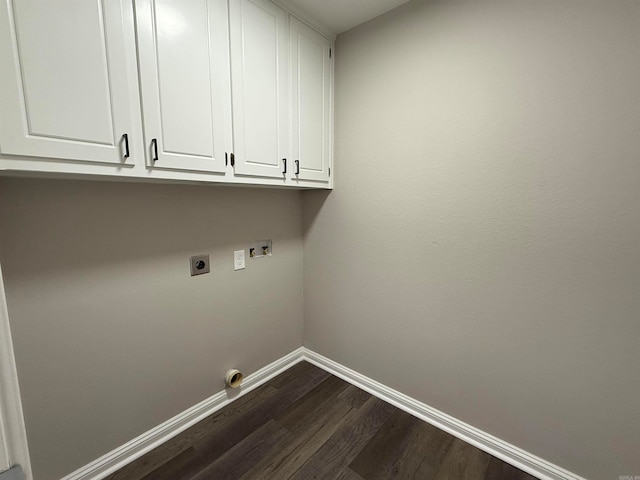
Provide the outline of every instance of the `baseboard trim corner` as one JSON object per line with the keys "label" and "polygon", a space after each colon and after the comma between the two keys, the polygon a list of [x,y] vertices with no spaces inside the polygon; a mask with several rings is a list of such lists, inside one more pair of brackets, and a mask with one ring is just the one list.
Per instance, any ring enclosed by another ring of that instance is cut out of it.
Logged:
{"label": "baseboard trim corner", "polygon": [[303,347],[303,359],[354,385],[412,415],[516,467],[542,480],[587,480],[579,476],[492,435],[482,431],[451,416],[378,382],[309,349]]}
{"label": "baseboard trim corner", "polygon": [[562,468],[440,411],[317,353],[305,347],[301,347],[246,377],[238,394],[231,397],[224,391],[219,392],[85,466],[66,476],[61,480],[100,480],[142,456],[243,395],[257,388],[284,371],[303,360],[313,364],[412,415],[435,426],[472,445],[542,480],[587,480]]}
{"label": "baseboard trim corner", "polygon": [[229,404],[236,399],[257,388],[279,374],[303,360],[304,349],[301,347],[244,378],[242,386],[235,390],[232,397],[228,396],[226,391],[219,392],[173,417],[85,466],[65,476],[62,480],[100,480],[111,474],[179,434],[203,419]]}

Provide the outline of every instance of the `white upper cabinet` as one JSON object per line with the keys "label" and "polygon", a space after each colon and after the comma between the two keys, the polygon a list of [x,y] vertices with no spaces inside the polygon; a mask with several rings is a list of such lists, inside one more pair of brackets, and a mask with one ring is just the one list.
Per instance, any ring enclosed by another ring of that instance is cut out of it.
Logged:
{"label": "white upper cabinet", "polygon": [[230,33],[235,169],[236,174],[288,179],[291,174],[291,160],[288,155],[289,111],[289,54],[288,14],[268,0],[230,0]]}
{"label": "white upper cabinet", "polygon": [[226,183],[331,189],[333,64],[330,41],[293,17],[270,0],[0,0],[0,174],[105,176],[115,179],[124,177],[164,181]]}
{"label": "white upper cabinet", "polygon": [[231,147],[231,117],[227,0],[137,0],[136,5],[139,61],[146,149],[149,167],[216,172],[225,172],[225,154]]}
{"label": "white upper cabinet", "polygon": [[125,0],[68,0],[63,3],[49,0],[3,0],[0,6],[0,153],[21,156],[57,158],[82,162],[124,165],[133,163],[131,151],[127,152],[134,121],[139,121],[139,113],[130,101],[132,91],[125,59],[127,49],[136,48],[127,42],[123,29],[123,19],[133,14],[130,4]]}
{"label": "white upper cabinet", "polygon": [[291,49],[292,137],[292,155],[295,179],[328,182],[330,174],[332,141],[331,136],[331,90],[332,75],[331,42],[294,18],[291,18],[290,29]]}

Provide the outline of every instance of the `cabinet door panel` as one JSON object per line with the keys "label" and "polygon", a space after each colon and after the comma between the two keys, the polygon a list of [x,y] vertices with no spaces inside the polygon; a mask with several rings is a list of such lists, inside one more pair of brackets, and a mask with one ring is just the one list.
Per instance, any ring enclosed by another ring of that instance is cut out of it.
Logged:
{"label": "cabinet door panel", "polygon": [[125,158],[124,133],[130,134],[132,123],[125,49],[134,47],[125,45],[123,18],[126,9],[123,2],[102,0],[66,0],[62,3],[48,0],[13,0],[1,3],[0,10],[0,23],[3,27],[0,40],[0,105],[3,112],[0,127],[0,152],[8,154],[49,157],[92,162],[125,164],[134,162],[132,157]]}
{"label": "cabinet door panel", "polygon": [[236,160],[235,172],[240,174],[283,178],[283,159],[287,157],[288,141],[288,18],[285,12],[267,0],[230,0],[231,45],[234,127],[234,149]]}
{"label": "cabinet door panel", "polygon": [[296,178],[302,180],[328,181],[331,161],[331,76],[330,41],[326,39],[292,17],[291,22],[292,82],[292,157],[300,162]]}
{"label": "cabinet door panel", "polygon": [[155,146],[150,153],[151,165],[160,168],[221,172],[225,170],[225,155],[226,133],[231,127],[229,74],[227,8],[225,0],[141,0],[137,2],[140,63],[146,143],[150,146],[154,138],[157,143],[157,160],[152,159],[156,156]]}

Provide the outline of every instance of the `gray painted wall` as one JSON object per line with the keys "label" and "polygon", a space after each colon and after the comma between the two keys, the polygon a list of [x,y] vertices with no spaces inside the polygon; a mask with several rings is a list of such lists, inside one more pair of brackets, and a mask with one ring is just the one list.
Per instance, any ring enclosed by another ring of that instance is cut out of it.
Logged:
{"label": "gray painted wall", "polygon": [[[229,188],[15,179],[0,179],[0,251],[30,449],[36,480],[55,480],[223,389],[223,376],[230,367],[238,367],[248,374],[298,348],[302,342],[302,209],[299,192],[268,189]],[[233,272],[233,251],[265,237],[273,239],[273,257],[248,261],[246,270]],[[209,252],[213,271],[208,275],[189,277],[189,255]]]}
{"label": "gray painted wall", "polygon": [[336,189],[332,194],[305,192],[305,346],[589,479],[618,479],[620,475],[640,475],[640,347],[640,2],[633,0],[415,1],[338,37],[336,49]]}
{"label": "gray painted wall", "polygon": [[[416,1],[339,37],[336,61],[336,191],[305,193],[304,345],[591,480],[639,474],[640,328],[640,222],[640,134],[640,3],[636,1]],[[302,225],[299,193],[279,190],[14,179],[0,179],[0,259],[4,272],[32,458],[37,480],[57,479],[222,389],[222,374],[233,365],[250,373],[302,344]],[[232,272],[232,252],[264,236],[274,240],[274,257],[252,262],[244,272]],[[188,255],[206,252],[212,255],[212,274],[189,278]]]}

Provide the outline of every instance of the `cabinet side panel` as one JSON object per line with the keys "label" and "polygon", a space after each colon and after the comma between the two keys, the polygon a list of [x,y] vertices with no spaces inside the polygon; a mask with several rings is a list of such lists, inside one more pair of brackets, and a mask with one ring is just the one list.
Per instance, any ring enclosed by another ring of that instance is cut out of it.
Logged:
{"label": "cabinet side panel", "polygon": [[325,110],[324,51],[323,45],[319,44],[301,32],[298,32],[298,62],[299,68],[298,75],[299,102],[297,106],[300,123],[299,131],[300,159],[305,169],[318,171],[322,172],[325,168],[326,141],[325,116]]}

